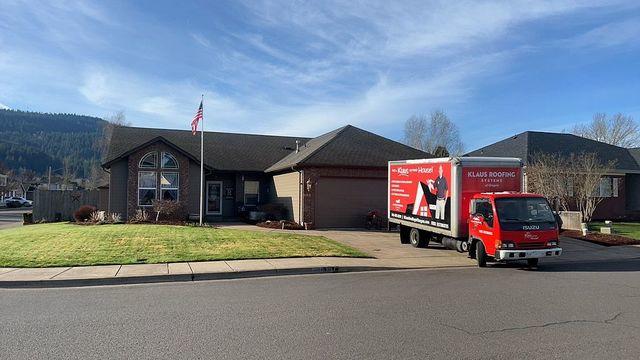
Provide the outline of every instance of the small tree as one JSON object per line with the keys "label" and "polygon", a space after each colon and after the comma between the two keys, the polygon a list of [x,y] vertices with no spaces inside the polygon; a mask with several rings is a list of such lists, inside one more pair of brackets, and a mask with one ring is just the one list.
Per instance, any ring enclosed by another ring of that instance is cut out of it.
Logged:
{"label": "small tree", "polygon": [[574,182],[575,200],[577,208],[581,212],[584,223],[591,221],[594,211],[600,202],[604,199],[596,194],[599,187],[602,177],[615,166],[615,162],[611,161],[605,164],[600,161],[595,153],[584,154],[572,155],[570,160],[572,165],[571,170],[575,175]]}
{"label": "small tree", "polygon": [[566,211],[570,210],[572,204],[581,214],[583,222],[590,222],[595,210],[603,199],[596,195],[601,179],[616,164],[613,162],[602,164],[595,153],[581,153],[563,157],[557,154],[535,154],[526,169],[528,187],[530,191],[539,193],[556,203],[556,207]]}

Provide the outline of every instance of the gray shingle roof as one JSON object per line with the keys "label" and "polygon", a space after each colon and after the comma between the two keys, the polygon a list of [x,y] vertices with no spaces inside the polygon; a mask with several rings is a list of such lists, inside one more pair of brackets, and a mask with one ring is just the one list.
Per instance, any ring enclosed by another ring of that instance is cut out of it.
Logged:
{"label": "gray shingle roof", "polygon": [[[205,158],[204,164],[216,170],[241,171],[263,171],[274,163],[290,153],[295,146],[296,140],[307,142],[309,138],[279,136],[259,135],[213,132],[204,132]],[[189,131],[131,127],[115,128],[106,158],[105,165],[127,154],[132,150],[146,144],[155,139],[162,138],[179,148],[199,162],[200,156],[200,138],[199,134],[195,136]]]}
{"label": "gray shingle roof", "polygon": [[640,170],[639,163],[632,153],[632,149],[628,149],[585,138],[571,134],[563,133],[555,133],[531,131],[527,131],[468,153],[464,156],[478,156],[501,157],[505,156],[521,158],[527,162],[531,161],[533,156],[538,153],[557,154],[563,156],[567,156],[573,153],[596,153],[602,163],[606,163],[612,160],[616,162],[615,169],[620,170],[629,170],[636,171]]}
{"label": "gray shingle roof", "polygon": [[307,142],[298,153],[293,152],[267,169],[266,172],[271,172],[283,170],[296,166],[330,166],[375,167],[386,167],[389,160],[432,158],[430,154],[350,125],[343,127],[322,135]]}
{"label": "gray shingle roof", "polygon": [[[211,132],[205,132],[205,165],[217,170],[236,171],[265,171],[270,172],[288,169],[293,166],[344,166],[367,167],[386,167],[389,160],[413,159],[433,157],[429,154],[355,127],[348,125],[312,139],[308,138]],[[193,136],[190,131],[129,127],[115,128],[104,165],[107,168],[111,162],[128,155],[132,151],[153,141],[162,139],[176,146],[198,162],[200,158],[200,136]],[[296,140],[300,141],[300,152],[295,152]]]}

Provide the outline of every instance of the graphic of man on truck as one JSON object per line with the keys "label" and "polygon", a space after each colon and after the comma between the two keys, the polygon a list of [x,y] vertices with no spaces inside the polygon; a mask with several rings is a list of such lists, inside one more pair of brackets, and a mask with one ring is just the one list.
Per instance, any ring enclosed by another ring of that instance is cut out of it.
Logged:
{"label": "graphic of man on truck", "polygon": [[[503,262],[525,260],[529,266],[537,266],[539,259],[560,256],[563,250],[559,246],[559,234],[560,222],[543,195],[522,192],[522,160],[517,158],[460,157],[389,162],[389,203],[388,216],[389,222],[399,225],[401,243],[425,248],[432,240],[448,248],[469,253],[469,257],[476,259],[480,267],[485,267],[488,261]],[[438,168],[438,177],[433,180],[433,171]],[[435,219],[431,216],[435,209]],[[450,212],[445,214],[447,207]]]}
{"label": "graphic of man on truck", "polygon": [[428,182],[430,190],[433,192],[435,187],[436,199],[436,205],[435,218],[439,220],[445,220],[445,211],[446,203],[448,196],[448,186],[446,178],[443,175],[443,168],[440,164],[439,169],[438,176],[435,181],[431,179]]}

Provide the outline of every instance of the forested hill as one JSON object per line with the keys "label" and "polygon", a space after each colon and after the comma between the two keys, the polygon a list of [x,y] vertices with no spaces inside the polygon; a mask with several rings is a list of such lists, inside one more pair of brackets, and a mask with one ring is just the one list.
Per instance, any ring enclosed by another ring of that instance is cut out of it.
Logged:
{"label": "forested hill", "polygon": [[15,110],[0,110],[0,161],[7,167],[14,170],[25,169],[32,170],[39,174],[45,174],[49,165],[55,170],[63,167],[63,162],[66,157],[78,177],[88,177],[92,165],[98,161],[100,157],[98,143],[102,136],[102,132],[106,122],[100,118],[71,114],[55,114],[19,111]]}

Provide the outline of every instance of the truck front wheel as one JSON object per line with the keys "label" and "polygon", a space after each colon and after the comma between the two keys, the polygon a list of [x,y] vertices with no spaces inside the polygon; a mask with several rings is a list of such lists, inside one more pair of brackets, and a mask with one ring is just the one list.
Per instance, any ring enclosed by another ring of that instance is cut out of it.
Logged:
{"label": "truck front wheel", "polygon": [[424,231],[419,230],[415,228],[411,228],[409,235],[411,245],[418,248],[423,248],[427,246],[428,244],[428,234]]}
{"label": "truck front wheel", "polygon": [[400,225],[400,240],[401,244],[406,244],[410,243],[410,228],[406,226],[402,225]]}
{"label": "truck front wheel", "polygon": [[478,267],[486,267],[487,263],[487,256],[486,251],[484,245],[482,241],[478,240],[475,245],[476,251],[476,258],[478,265]]}
{"label": "truck front wheel", "polygon": [[537,267],[539,262],[539,259],[537,258],[527,259],[527,265],[530,267]]}

